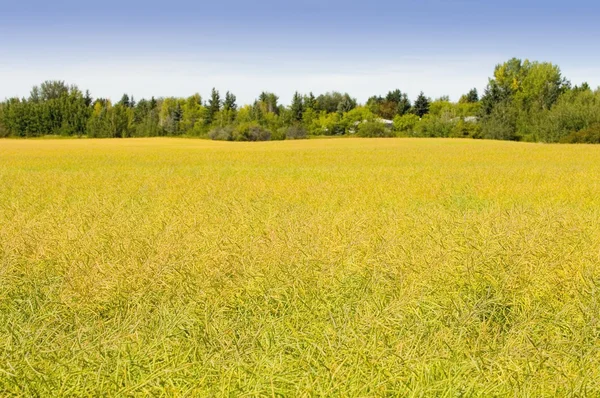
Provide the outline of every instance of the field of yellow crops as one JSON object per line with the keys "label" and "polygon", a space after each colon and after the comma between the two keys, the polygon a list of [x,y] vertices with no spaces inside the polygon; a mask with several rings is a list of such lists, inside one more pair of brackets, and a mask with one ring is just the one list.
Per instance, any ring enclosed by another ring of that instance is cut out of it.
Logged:
{"label": "field of yellow crops", "polygon": [[26,396],[476,396],[598,396],[600,392],[600,147],[441,139],[349,139],[246,143],[159,138],[111,140],[0,140],[0,395]]}

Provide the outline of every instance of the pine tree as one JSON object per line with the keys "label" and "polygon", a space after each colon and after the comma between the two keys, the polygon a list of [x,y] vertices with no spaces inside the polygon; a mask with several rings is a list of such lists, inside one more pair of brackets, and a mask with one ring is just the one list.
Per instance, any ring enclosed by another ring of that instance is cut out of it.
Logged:
{"label": "pine tree", "polygon": [[93,100],[89,91],[90,90],[86,90],[85,96],[84,98],[86,107],[91,107]]}
{"label": "pine tree", "polygon": [[421,92],[415,102],[413,107],[413,111],[417,116],[422,117],[426,114],[429,113],[429,109],[430,103],[429,99],[425,96],[423,92]]}
{"label": "pine tree", "polygon": [[211,98],[209,100],[207,112],[206,123],[211,124],[214,120],[217,114],[221,109],[221,101],[219,92],[213,87],[211,94]]}
{"label": "pine tree", "polygon": [[130,100],[128,95],[124,93],[121,99],[118,103],[120,105],[122,105],[126,107],[130,107]]}
{"label": "pine tree", "polygon": [[401,116],[409,112],[411,108],[411,103],[407,95],[403,93],[397,107],[397,115]]}
{"label": "pine tree", "polygon": [[388,93],[386,97],[386,101],[392,102],[396,104],[400,103],[400,102],[402,99],[402,94],[400,90],[398,89],[396,89],[396,90],[388,92]]}
{"label": "pine tree", "polygon": [[479,97],[478,92],[476,88],[471,89],[468,93],[464,95],[459,99],[459,103],[475,103],[479,102]]}
{"label": "pine tree", "polygon": [[228,91],[226,93],[225,100],[223,105],[223,109],[227,111],[237,111],[236,96]]}
{"label": "pine tree", "polygon": [[304,97],[304,108],[305,110],[309,109],[313,109],[314,110],[316,106],[316,99],[312,92],[310,92],[309,95]]}
{"label": "pine tree", "polygon": [[296,122],[298,122],[302,121],[303,114],[304,110],[304,107],[302,97],[298,92],[295,92],[290,109],[291,113],[292,120]]}

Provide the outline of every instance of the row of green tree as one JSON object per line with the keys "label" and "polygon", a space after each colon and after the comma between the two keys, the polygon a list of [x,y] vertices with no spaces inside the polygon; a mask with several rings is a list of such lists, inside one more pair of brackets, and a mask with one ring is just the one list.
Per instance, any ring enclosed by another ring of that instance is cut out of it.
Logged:
{"label": "row of green tree", "polygon": [[397,89],[384,96],[373,96],[363,105],[346,93],[332,92],[319,95],[295,93],[289,106],[282,105],[275,94],[265,91],[250,105],[238,106],[236,96],[228,91],[224,97],[214,88],[206,102],[198,93],[188,98],[156,98],[136,100],[125,94],[117,104],[107,99],[92,99],[91,95],[61,81],[48,81],[32,89],[29,98],[11,98],[0,104],[0,136],[33,137],[45,135],[104,137],[193,136],[222,140],[252,141],[282,139],[296,139],[320,135],[354,135],[368,137],[406,136],[421,137],[462,137],[553,142],[600,142],[600,90],[593,91],[587,84],[573,87],[562,75],[558,65],[512,59],[496,67],[482,98],[474,88],[453,103],[447,96],[433,100],[421,93],[413,104],[405,93]]}

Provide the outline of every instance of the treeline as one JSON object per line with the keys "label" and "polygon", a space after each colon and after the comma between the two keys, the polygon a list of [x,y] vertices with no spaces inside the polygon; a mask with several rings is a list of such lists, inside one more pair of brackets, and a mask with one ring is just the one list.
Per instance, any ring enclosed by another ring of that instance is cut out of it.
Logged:
{"label": "treeline", "polygon": [[457,137],[554,142],[600,142],[600,90],[593,91],[587,84],[574,87],[563,77],[557,65],[512,59],[496,67],[481,99],[476,89],[470,90],[456,102],[451,102],[447,96],[432,101],[422,93],[412,102],[400,89],[392,90],[384,96],[373,96],[363,105],[346,93],[332,92],[319,95],[295,93],[289,106],[282,105],[275,94],[263,91],[252,105],[238,106],[236,96],[228,91],[223,97],[214,88],[206,101],[198,94],[185,98],[136,99],[126,94],[116,104],[107,99],[92,99],[91,95],[61,81],[48,81],[32,89],[29,98],[11,98],[0,104],[0,136],[31,137],[46,135],[101,137],[196,136],[218,140],[247,141],[297,139],[321,135],[353,135],[367,137],[409,136],[414,137]]}

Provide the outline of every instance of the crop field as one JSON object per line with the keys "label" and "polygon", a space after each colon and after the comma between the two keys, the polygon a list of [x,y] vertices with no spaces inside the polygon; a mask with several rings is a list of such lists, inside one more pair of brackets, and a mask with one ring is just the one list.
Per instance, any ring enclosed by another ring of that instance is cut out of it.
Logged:
{"label": "crop field", "polygon": [[600,396],[600,146],[539,144],[451,139],[346,139],[235,143],[187,139],[147,138],[114,140],[0,140],[0,396],[397,396]]}

